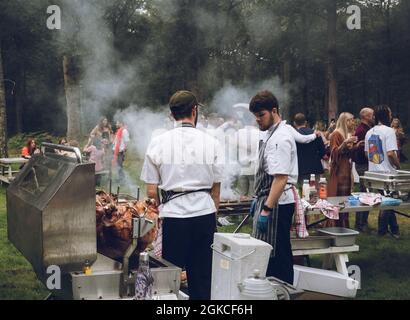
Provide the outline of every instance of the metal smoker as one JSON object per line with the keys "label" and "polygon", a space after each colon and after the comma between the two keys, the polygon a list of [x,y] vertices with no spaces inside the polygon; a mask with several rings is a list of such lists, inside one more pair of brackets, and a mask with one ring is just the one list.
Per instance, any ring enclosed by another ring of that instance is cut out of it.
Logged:
{"label": "metal smoker", "polygon": [[[52,290],[52,296],[61,299],[130,299],[134,293],[134,276],[129,267],[129,261],[138,244],[138,239],[142,237],[154,227],[154,222],[142,216],[133,219],[133,240],[122,259],[121,263],[97,252],[95,189],[95,165],[83,161],[80,150],[76,148],[43,143],[41,155],[34,155],[7,189],[8,238],[30,263],[39,279],[46,285],[48,277],[47,268],[51,266],[58,266],[61,271],[61,289]],[[179,298],[181,269],[164,260],[150,256],[150,263],[154,280],[154,295],[158,297],[172,294]],[[87,275],[82,271],[86,262],[90,264],[92,273]],[[66,156],[57,151],[66,151]]]}

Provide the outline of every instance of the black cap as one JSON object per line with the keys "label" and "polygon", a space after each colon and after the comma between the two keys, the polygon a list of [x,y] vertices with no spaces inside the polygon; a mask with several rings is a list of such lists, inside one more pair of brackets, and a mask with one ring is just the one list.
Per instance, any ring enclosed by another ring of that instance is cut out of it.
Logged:
{"label": "black cap", "polygon": [[202,106],[198,101],[196,97],[193,93],[189,91],[183,90],[184,91],[179,91],[174,94],[170,99],[169,104],[170,109],[173,110],[191,108],[195,106]]}

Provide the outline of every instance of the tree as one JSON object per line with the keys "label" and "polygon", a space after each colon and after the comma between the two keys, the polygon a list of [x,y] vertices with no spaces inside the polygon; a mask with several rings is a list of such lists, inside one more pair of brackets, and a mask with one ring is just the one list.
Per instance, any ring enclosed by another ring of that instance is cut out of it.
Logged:
{"label": "tree", "polygon": [[8,156],[7,145],[7,122],[6,103],[5,94],[4,79],[3,66],[2,55],[2,51],[1,40],[0,43],[0,157],[6,157]]}
{"label": "tree", "polygon": [[327,4],[327,37],[328,41],[327,48],[327,66],[326,70],[328,83],[328,100],[327,107],[329,115],[329,119],[336,119],[338,112],[338,87],[336,75],[336,47],[337,13],[337,0],[330,0]]}
{"label": "tree", "polygon": [[81,96],[79,82],[78,57],[69,56],[65,55],[63,58],[64,83],[67,105],[67,139],[80,141],[81,137],[81,125],[80,98]]}

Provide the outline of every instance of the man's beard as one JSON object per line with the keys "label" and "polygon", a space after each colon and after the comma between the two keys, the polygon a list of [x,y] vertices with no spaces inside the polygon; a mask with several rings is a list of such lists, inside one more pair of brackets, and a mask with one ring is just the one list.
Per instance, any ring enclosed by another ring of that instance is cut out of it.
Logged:
{"label": "man's beard", "polygon": [[260,130],[264,132],[269,130],[274,124],[274,118],[272,114],[270,114],[270,119],[269,124],[265,127],[266,126],[262,127],[260,125]]}

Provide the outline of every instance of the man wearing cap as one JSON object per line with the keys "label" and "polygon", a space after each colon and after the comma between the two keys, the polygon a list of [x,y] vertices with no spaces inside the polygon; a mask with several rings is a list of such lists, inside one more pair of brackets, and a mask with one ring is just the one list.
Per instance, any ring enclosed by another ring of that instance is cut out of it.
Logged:
{"label": "man wearing cap", "polygon": [[190,299],[195,300],[209,300],[211,288],[212,258],[211,246],[216,226],[216,213],[219,207],[220,187],[222,176],[223,152],[219,143],[215,138],[197,129],[198,111],[199,104],[195,96],[189,91],[179,91],[172,96],[169,104],[172,115],[178,123],[177,127],[152,139],[146,153],[141,178],[147,185],[148,197],[155,199],[160,204],[158,189],[161,189],[161,203],[159,207],[160,217],[163,221],[163,230],[162,251],[164,259],[182,268],[186,268]]}
{"label": "man wearing cap", "polygon": [[295,186],[298,178],[298,162],[296,144],[294,139],[286,124],[281,118],[279,112],[279,105],[275,96],[270,91],[261,91],[251,101],[249,108],[254,115],[261,131],[266,132],[264,139],[260,141],[258,169],[255,178],[255,190],[256,200],[254,204],[253,236],[272,245],[273,248],[267,271],[267,276],[273,276],[292,285],[294,276],[293,267],[293,259],[290,238],[290,232],[297,199]]}

